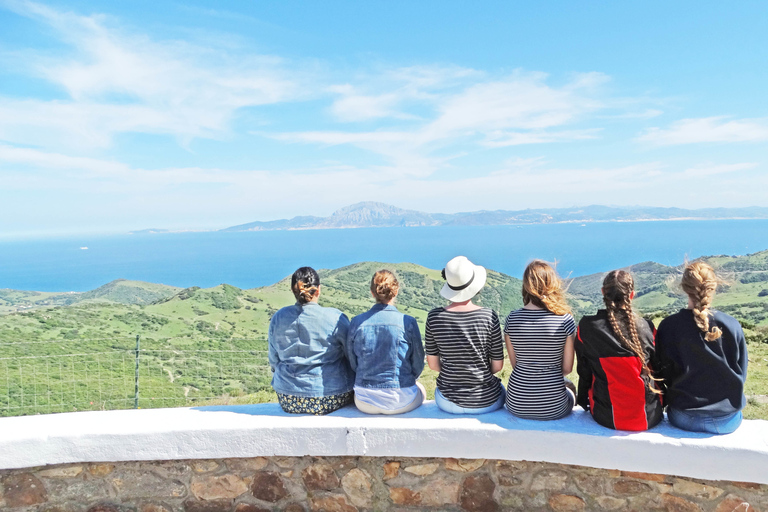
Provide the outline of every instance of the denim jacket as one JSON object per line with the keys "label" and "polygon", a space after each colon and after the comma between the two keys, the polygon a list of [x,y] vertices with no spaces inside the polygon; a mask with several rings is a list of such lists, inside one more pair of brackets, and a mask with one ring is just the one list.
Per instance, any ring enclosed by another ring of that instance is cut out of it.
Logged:
{"label": "denim jacket", "polygon": [[323,307],[313,302],[302,305],[298,303],[282,308],[272,316],[269,327],[269,362],[273,373],[272,386],[277,393],[303,397],[321,397],[344,393],[353,390],[354,374],[345,355],[345,348],[349,325],[348,317],[335,308]]}
{"label": "denim jacket", "polygon": [[347,347],[347,353],[352,369],[356,371],[355,386],[367,388],[401,388],[413,386],[424,367],[425,354],[416,320],[412,317],[401,313],[392,305],[376,304],[367,312],[354,317],[350,325]]}

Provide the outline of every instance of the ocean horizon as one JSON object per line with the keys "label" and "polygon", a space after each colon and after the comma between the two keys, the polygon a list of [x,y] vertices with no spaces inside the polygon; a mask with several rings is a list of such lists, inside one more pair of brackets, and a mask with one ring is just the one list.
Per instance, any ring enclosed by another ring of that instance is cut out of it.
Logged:
{"label": "ocean horizon", "polygon": [[379,261],[389,263],[409,262],[437,269],[454,256],[463,254],[477,264],[519,278],[527,262],[535,258],[556,262],[562,277],[576,277],[648,261],[674,266],[698,257],[716,255],[742,255],[768,249],[768,220],[735,220],[612,222],[508,225],[500,226],[451,226],[232,232],[193,232],[96,236],[92,235],[6,241],[0,241],[0,288],[57,292],[90,290],[118,278],[145,281],[183,287],[195,286],[208,287],[224,283],[243,288],[253,288],[272,284],[289,275],[298,267],[335,268],[363,261]]}

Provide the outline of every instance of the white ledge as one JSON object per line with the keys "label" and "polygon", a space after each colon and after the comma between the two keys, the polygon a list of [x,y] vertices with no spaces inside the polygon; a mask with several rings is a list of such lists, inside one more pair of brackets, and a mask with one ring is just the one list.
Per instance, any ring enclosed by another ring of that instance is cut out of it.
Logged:
{"label": "white ledge", "polygon": [[702,479],[768,483],[768,422],[760,420],[745,421],[735,433],[722,436],[685,432],[674,428],[665,421],[649,431],[634,433],[609,430],[596,424],[586,412],[578,410],[563,420],[540,422],[515,418],[504,410],[478,416],[456,416],[441,412],[432,401],[416,410],[400,416],[366,416],[350,406],[323,417],[287,415],[275,404],[67,413],[63,414],[0,418],[0,469],[26,468],[65,463],[228,458],[267,456],[307,456],[434,457],[477,458],[550,462],[628,471],[668,474]]}

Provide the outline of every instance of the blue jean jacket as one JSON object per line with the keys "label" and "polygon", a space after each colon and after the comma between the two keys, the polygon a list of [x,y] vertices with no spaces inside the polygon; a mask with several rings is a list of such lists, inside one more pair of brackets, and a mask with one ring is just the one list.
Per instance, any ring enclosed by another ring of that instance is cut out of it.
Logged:
{"label": "blue jean jacket", "polygon": [[424,368],[425,353],[417,323],[413,317],[400,313],[393,305],[376,304],[367,312],[354,317],[350,325],[347,347],[347,353],[352,369],[356,371],[355,386],[367,388],[400,388],[413,386]]}
{"label": "blue jean jacket", "polygon": [[353,390],[354,374],[345,355],[345,348],[349,325],[348,317],[335,308],[323,307],[315,303],[311,302],[303,305],[297,304],[280,309],[271,318],[268,335],[269,347],[269,362],[273,373],[272,386],[277,393],[305,397],[321,397],[344,393]]}

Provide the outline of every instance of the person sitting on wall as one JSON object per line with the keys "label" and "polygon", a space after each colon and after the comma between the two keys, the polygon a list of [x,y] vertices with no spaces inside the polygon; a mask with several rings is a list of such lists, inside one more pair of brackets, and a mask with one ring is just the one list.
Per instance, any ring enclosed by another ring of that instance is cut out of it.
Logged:
{"label": "person sitting on wall", "polygon": [[320,294],[320,280],[316,271],[310,267],[301,267],[292,274],[291,289],[297,301],[294,305],[281,308],[271,318],[268,331],[269,363],[273,373],[272,384],[282,409],[289,413],[327,414],[351,403],[353,399],[354,374],[345,355],[349,323],[348,317],[338,309],[319,306],[318,301]]}
{"label": "person sitting on wall", "polygon": [[740,323],[729,315],[710,309],[710,305],[720,282],[711,266],[704,262],[699,261],[688,264],[685,268],[681,283],[683,290],[688,296],[688,307],[664,319],[659,326],[656,339],[658,366],[664,382],[668,418],[673,425],[684,430],[717,434],[727,434],[737,429],[742,421],[742,410],[746,404],[744,389],[747,373],[748,357],[745,336]]}
{"label": "person sitting on wall", "polygon": [[426,398],[426,390],[421,383],[416,382],[424,367],[425,356],[418,325],[415,318],[400,313],[394,305],[400,286],[394,274],[387,270],[380,270],[374,274],[370,284],[371,293],[377,303],[368,311],[353,318],[350,326],[347,346],[348,356],[352,369],[356,372],[355,383],[355,406],[364,413],[393,415],[411,411],[419,407]]}
{"label": "person sitting on wall", "polygon": [[640,431],[654,427],[662,420],[663,412],[660,398],[661,392],[656,385],[659,379],[653,378],[650,362],[654,356],[654,328],[652,323],[637,316],[632,309],[632,300],[634,296],[634,281],[630,273],[622,270],[613,270],[603,280],[602,291],[605,309],[599,310],[596,315],[583,317],[579,324],[575,346],[577,358],[577,370],[579,377],[578,404],[590,412],[595,421],[604,427],[621,430]]}
{"label": "person sitting on wall", "polygon": [[503,406],[505,398],[504,388],[499,378],[494,375],[502,370],[504,364],[503,341],[498,315],[491,308],[483,308],[472,303],[472,299],[486,283],[486,269],[473,263],[463,256],[458,256],[448,262],[443,272],[446,283],[439,293],[452,304],[431,310],[427,317],[425,337],[428,366],[439,373],[436,384],[435,400],[439,408],[447,412],[457,414],[479,414],[493,411]]}
{"label": "person sitting on wall", "polygon": [[550,420],[562,418],[570,414],[575,403],[574,392],[566,387],[566,382],[572,386],[564,377],[572,371],[574,359],[574,344],[576,325],[566,300],[561,281],[554,268],[542,260],[533,260],[524,270],[522,291],[524,307],[509,313],[505,323],[505,340],[509,359],[513,368],[507,388],[506,408],[514,415],[525,419]]}

